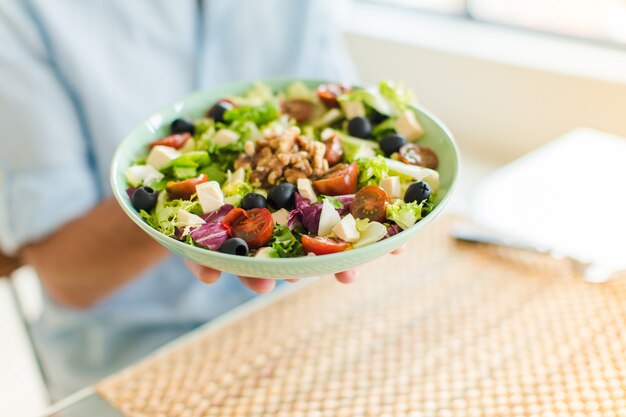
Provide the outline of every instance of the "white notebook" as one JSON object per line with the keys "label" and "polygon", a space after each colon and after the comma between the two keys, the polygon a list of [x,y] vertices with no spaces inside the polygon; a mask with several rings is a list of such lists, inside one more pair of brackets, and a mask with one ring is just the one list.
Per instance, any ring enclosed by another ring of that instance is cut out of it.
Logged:
{"label": "white notebook", "polygon": [[471,215],[480,224],[518,238],[549,247],[579,258],[592,261],[609,268],[626,268],[626,138],[588,129],[577,129],[493,173],[478,187],[472,198]]}

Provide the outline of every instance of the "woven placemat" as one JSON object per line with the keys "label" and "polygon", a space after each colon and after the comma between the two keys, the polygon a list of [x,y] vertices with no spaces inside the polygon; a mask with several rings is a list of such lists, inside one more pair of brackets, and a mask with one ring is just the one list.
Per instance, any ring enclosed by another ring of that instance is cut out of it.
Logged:
{"label": "woven placemat", "polygon": [[498,251],[455,244],[448,236],[451,219],[436,221],[400,255],[382,258],[363,267],[357,283],[347,286],[323,278],[229,325],[216,328],[209,327],[98,385],[98,393],[130,417],[179,417],[274,416],[278,417],[445,416],[626,416],[626,283],[618,282],[602,285],[586,284],[572,276],[566,267],[541,257],[517,254],[515,260]]}

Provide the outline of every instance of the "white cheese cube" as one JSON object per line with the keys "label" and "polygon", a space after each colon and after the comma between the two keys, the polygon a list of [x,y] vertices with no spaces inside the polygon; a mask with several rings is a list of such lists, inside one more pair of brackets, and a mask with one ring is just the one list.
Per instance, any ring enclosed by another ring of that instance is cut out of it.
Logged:
{"label": "white cheese cube", "polygon": [[298,191],[303,198],[309,199],[311,203],[315,203],[317,199],[317,195],[313,189],[311,180],[307,178],[299,178],[297,181],[297,185]]}
{"label": "white cheese cube", "polygon": [[397,176],[390,176],[392,177],[387,177],[380,180],[379,186],[384,190],[391,199],[395,198],[399,198],[402,196],[400,178]]}
{"label": "white cheese cube", "polygon": [[365,117],[366,113],[365,108],[361,102],[357,101],[343,101],[339,103],[347,119],[350,120],[356,117]]}
{"label": "white cheese cube", "polygon": [[283,226],[287,226],[289,215],[289,211],[284,208],[281,208],[281,209],[271,214],[274,220],[274,223]]}
{"label": "white cheese cube", "polygon": [[355,220],[352,214],[348,214],[331,230],[338,237],[343,240],[347,242],[355,242],[360,239],[360,234],[357,229]]}
{"label": "white cheese cube", "polygon": [[201,196],[199,193],[199,198],[202,209],[204,214],[211,213],[216,211],[220,209],[225,203],[216,199],[211,196],[205,196],[207,195]]}
{"label": "white cheese cube", "polygon": [[152,148],[146,160],[147,164],[158,170],[159,170],[173,160],[181,156],[181,155],[176,149],[167,146],[157,145]]}
{"label": "white cheese cube", "polygon": [[196,190],[200,204],[204,213],[208,213],[213,212],[217,210],[224,205],[224,198],[223,194],[219,185],[216,181],[209,181],[196,186]]}
{"label": "white cheese cube", "polygon": [[271,255],[272,248],[268,247],[263,247],[259,249],[255,255],[255,257],[260,258],[267,259],[274,258]]}
{"label": "white cheese cube", "polygon": [[412,110],[406,110],[401,114],[400,114],[395,123],[395,127],[397,132],[411,142],[416,140],[420,138],[424,133],[423,129],[417,120],[415,114]]}
{"label": "white cheese cube", "polygon": [[199,195],[201,190],[214,198],[218,200],[223,201],[224,197],[223,193],[219,184],[217,181],[209,181],[204,183],[198,184],[196,187],[196,191]]}
{"label": "white cheese cube", "polygon": [[228,145],[238,140],[240,135],[236,132],[229,129],[221,129],[217,131],[213,139],[217,144],[218,146],[223,147]]}
{"label": "white cheese cube", "polygon": [[134,187],[137,187],[142,185],[147,186],[164,178],[164,175],[153,167],[149,165],[135,165],[127,168],[125,172],[126,178],[129,184]]}
{"label": "white cheese cube", "polygon": [[341,218],[338,212],[328,200],[324,200],[323,203],[321,212],[318,230],[318,236],[329,236],[333,229],[341,220]]}

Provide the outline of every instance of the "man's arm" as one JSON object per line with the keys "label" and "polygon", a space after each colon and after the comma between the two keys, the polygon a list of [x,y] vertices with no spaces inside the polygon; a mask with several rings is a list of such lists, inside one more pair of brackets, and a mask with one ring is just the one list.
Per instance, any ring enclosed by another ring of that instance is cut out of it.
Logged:
{"label": "man's arm", "polygon": [[[113,198],[109,198],[96,206],[88,213],[70,222],[48,237],[38,242],[25,246],[21,252],[25,262],[35,267],[43,285],[51,296],[60,303],[75,308],[88,308],[163,259],[169,252],[137,227],[124,213]],[[221,272],[192,263],[186,264],[198,279],[207,284],[212,284],[219,279]],[[275,280],[240,277],[241,282],[254,292],[263,293],[271,291],[275,285]],[[356,272],[352,270],[336,274],[337,280],[344,283],[352,282]]]}
{"label": "man's arm", "polygon": [[25,246],[21,253],[25,262],[33,266],[37,271],[43,286],[57,301],[65,305],[78,308],[89,307],[124,284],[131,280],[164,258],[169,252],[146,234],[127,217],[114,199],[110,198],[100,203],[87,213],[65,225],[51,235],[38,242]]}

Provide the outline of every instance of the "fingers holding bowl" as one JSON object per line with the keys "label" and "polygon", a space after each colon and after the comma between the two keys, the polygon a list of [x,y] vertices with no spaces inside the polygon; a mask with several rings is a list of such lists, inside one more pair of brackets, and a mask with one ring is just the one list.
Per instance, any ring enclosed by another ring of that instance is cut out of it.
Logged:
{"label": "fingers holding bowl", "polygon": [[184,259],[185,264],[194,275],[202,282],[208,285],[215,283],[220,278],[221,272],[217,270],[200,265]]}
{"label": "fingers holding bowl", "polygon": [[248,288],[253,291],[257,293],[262,294],[268,293],[274,289],[276,285],[276,280],[272,279],[245,277],[241,276],[239,278],[242,283]]}

